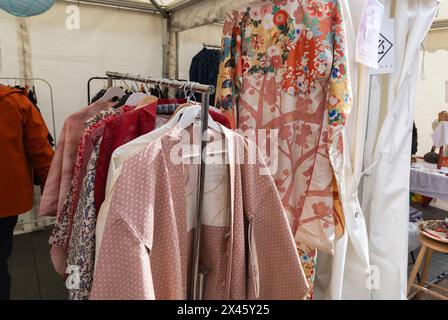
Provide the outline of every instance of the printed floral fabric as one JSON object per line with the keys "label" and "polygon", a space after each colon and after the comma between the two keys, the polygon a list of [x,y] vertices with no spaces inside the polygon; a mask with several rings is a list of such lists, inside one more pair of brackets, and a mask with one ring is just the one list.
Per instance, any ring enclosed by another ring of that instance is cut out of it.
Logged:
{"label": "printed floral fabric", "polygon": [[95,115],[85,123],[85,129],[78,146],[78,150],[74,167],[70,190],[67,194],[61,214],[57,216],[56,222],[49,242],[53,246],[51,252],[53,264],[57,272],[61,275],[65,275],[66,257],[66,253],[70,237],[73,218],[78,202],[80,187],[86,172],[87,164],[93,150],[93,144],[95,136],[101,136],[105,122],[115,116],[131,110],[130,107],[125,106],[120,108],[104,110]]}
{"label": "printed floral fabric", "polygon": [[339,0],[276,0],[266,1],[228,13],[223,30],[222,52],[216,106],[225,110],[233,123],[233,127],[241,129],[265,129],[269,133],[278,133],[277,160],[277,170],[272,172],[298,246],[305,272],[311,288],[314,280],[317,249],[333,254],[335,240],[343,235],[345,226],[340,197],[344,194],[344,166],[342,130],[351,108],[352,99],[346,54],[343,16]]}
{"label": "printed floral fabric", "polygon": [[344,220],[339,198],[343,193],[343,147],[342,130],[351,108],[351,90],[348,75],[342,12],[339,0],[284,0],[280,1],[266,1],[228,14],[224,26],[222,47],[223,52],[218,83],[217,106],[227,111],[235,126],[241,129],[278,129],[278,169],[274,174],[275,181],[297,242],[310,248],[332,253],[335,240],[344,233]]}
{"label": "printed floral fabric", "polygon": [[94,188],[96,167],[101,143],[101,137],[96,144],[87,166],[87,173],[84,178],[77,209],[73,221],[72,234],[69,243],[67,265],[76,267],[70,269],[75,272],[76,286],[69,289],[69,300],[88,300],[93,279],[95,252],[95,242],[96,214],[94,194]]}

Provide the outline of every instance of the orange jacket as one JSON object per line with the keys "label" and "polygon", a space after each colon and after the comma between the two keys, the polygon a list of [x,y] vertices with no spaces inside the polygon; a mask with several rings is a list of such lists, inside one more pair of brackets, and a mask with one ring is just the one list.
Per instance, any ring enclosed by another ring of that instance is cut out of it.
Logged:
{"label": "orange jacket", "polygon": [[0,218],[17,215],[31,210],[33,206],[33,171],[44,184],[49,170],[54,152],[49,143],[47,137],[49,132],[41,115],[26,95],[24,91],[0,85]]}

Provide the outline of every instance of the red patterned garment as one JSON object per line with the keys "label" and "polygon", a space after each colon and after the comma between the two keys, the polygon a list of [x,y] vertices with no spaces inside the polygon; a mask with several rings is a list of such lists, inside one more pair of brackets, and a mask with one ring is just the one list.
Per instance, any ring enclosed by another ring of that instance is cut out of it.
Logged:
{"label": "red patterned garment", "polygon": [[113,151],[122,145],[142,135],[154,130],[157,110],[157,102],[156,102],[141,108],[140,108],[113,118],[105,123],[104,131],[96,167],[95,185],[94,192],[96,212],[98,212],[105,197],[105,191],[110,160]]}
{"label": "red patterned garment", "polygon": [[218,81],[216,106],[226,110],[235,127],[243,130],[252,129],[263,129],[275,136],[278,143],[273,155],[276,169],[271,171],[273,175],[297,243],[303,266],[311,288],[314,280],[317,253],[316,249],[333,254],[335,241],[344,234],[345,222],[341,204],[344,193],[344,171],[343,129],[352,104],[352,97],[347,62],[343,16],[339,0],[275,0],[260,2],[230,13],[226,18],[223,34],[223,53]]}
{"label": "red patterned garment", "polygon": [[217,106],[228,111],[236,126],[241,129],[265,129],[269,131],[278,130],[278,169],[273,174],[296,241],[310,248],[332,253],[334,249],[334,241],[344,233],[345,223],[341,205],[344,185],[343,127],[351,108],[352,97],[348,74],[343,17],[339,0],[275,0],[260,2],[249,7],[231,12],[226,18],[223,34],[223,53],[218,83]]}

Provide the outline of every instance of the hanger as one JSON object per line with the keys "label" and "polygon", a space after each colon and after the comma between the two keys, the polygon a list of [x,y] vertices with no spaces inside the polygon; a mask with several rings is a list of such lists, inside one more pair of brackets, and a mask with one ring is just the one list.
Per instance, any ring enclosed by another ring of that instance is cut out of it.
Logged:
{"label": "hanger", "polygon": [[187,95],[188,86],[192,83],[189,82],[187,82],[181,86],[180,89],[183,89],[184,96],[187,100],[187,102],[180,105],[176,109],[171,118],[174,118],[177,114],[179,112],[183,109],[191,105],[190,99],[190,95]]}
{"label": "hanger", "polygon": [[[137,109],[153,103],[157,102],[159,98],[155,96],[151,95],[145,95],[145,97],[141,98],[138,102],[135,109]],[[146,82],[148,81],[150,77],[148,77]]]}
{"label": "hanger", "polygon": [[[137,106],[141,100],[148,96],[147,95],[141,92],[135,92],[130,95],[125,103],[125,105],[130,106]],[[136,80],[135,83],[137,84]]]}
{"label": "hanger", "polygon": [[[201,106],[197,107],[198,105],[196,101],[193,103],[193,107],[188,108],[180,106],[182,109],[175,115],[176,119],[178,114],[184,110],[183,114],[179,122],[180,127],[184,129],[195,122],[201,118],[202,108]],[[221,126],[217,124],[208,113],[208,126],[218,132],[223,133]],[[187,103],[191,105],[191,99],[195,95],[194,87],[196,84],[192,82],[188,82],[184,88],[185,92],[186,92],[188,86],[190,86],[191,91],[187,98]]]}
{"label": "hanger", "polygon": [[[184,129],[191,125],[201,118],[202,107],[198,106],[195,106],[191,107],[182,109],[185,110],[184,112],[180,111],[176,117],[175,119],[181,116],[182,116],[178,122],[180,127]],[[216,123],[210,115],[209,113],[208,116],[208,127],[209,127],[218,132],[223,133],[221,126]]]}
{"label": "hanger", "polygon": [[122,88],[113,86],[114,87],[112,87],[108,89],[100,100],[103,101],[109,101],[115,99],[119,99],[125,95],[125,93]]}
{"label": "hanger", "polygon": [[141,100],[142,101],[144,98],[148,97],[147,95],[141,92],[137,92],[132,94],[131,94],[127,100],[125,104],[125,105],[130,106],[137,106]]}

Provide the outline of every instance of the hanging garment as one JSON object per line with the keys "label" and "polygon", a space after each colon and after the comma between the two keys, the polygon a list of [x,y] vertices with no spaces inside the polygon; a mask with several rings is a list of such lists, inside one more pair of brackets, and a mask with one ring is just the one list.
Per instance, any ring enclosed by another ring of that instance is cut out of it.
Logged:
{"label": "hanging garment", "polygon": [[[98,252],[102,238],[105,224],[109,210],[111,200],[113,196],[113,186],[121,173],[121,169],[124,162],[133,155],[145,149],[149,143],[158,138],[169,131],[168,128],[160,133],[153,134],[152,132],[142,136],[116,149],[111,156],[110,164],[108,167],[108,173],[105,188],[104,186],[105,194],[105,200],[103,201],[98,213],[96,232],[96,255]],[[230,124],[227,117],[216,111],[210,108],[209,113],[213,120],[230,129]],[[158,128],[162,126],[166,123],[165,119],[161,124],[156,126]],[[157,120],[161,119],[157,116]]]}
{"label": "hanging garment", "polygon": [[87,165],[94,148],[94,143],[102,134],[105,122],[115,116],[133,109],[127,105],[116,109],[112,108],[100,112],[85,122],[85,129],[79,142],[74,165],[72,169],[73,173],[68,192],[65,196],[65,200],[61,211],[57,218],[50,240],[52,246],[51,253],[53,264],[57,272],[62,276],[65,274],[66,264],[66,259],[67,247],[69,242],[74,213],[77,207],[81,185],[82,181],[86,174]]}
{"label": "hanging garment", "polygon": [[32,209],[33,205],[33,191],[34,193],[32,169],[43,183],[47,178],[48,173],[54,153],[47,139],[49,132],[41,115],[29,100],[23,91],[0,85],[0,148],[1,152],[0,163],[0,218],[12,216],[24,213]]}
{"label": "hanging garment", "polygon": [[[181,147],[183,131],[177,126],[167,134],[148,145],[146,149],[126,161],[116,185],[95,270],[91,299],[186,299],[191,273],[189,266],[191,261],[196,191],[198,166],[170,161],[172,154],[178,154],[181,159],[190,154]],[[307,291],[307,285],[286,216],[271,176],[259,172],[267,172],[266,165],[255,144],[221,126],[226,137],[214,137],[213,141],[218,143],[224,141],[229,163],[207,165],[206,172],[201,259],[201,267],[208,269],[205,281],[204,299],[302,299]],[[257,162],[252,164],[248,161],[250,155],[257,155]],[[229,197],[222,197],[224,191]]]}
{"label": "hanging garment", "polygon": [[[219,69],[220,50],[215,50],[209,49],[204,47],[198,54],[193,57],[190,68],[189,73],[190,81],[192,81],[207,85],[212,85],[216,88]],[[215,94],[210,97],[210,103],[214,106]],[[201,96],[198,92],[196,95],[196,100],[200,102]]]}
{"label": "hanging garment", "polygon": [[343,169],[344,165],[342,130],[351,107],[351,91],[348,77],[343,18],[339,1],[308,0],[304,1],[266,1],[228,14],[224,27],[223,52],[218,83],[217,106],[229,111],[239,129],[278,129],[278,171],[273,175],[297,242],[332,254],[334,246],[333,242],[344,233],[344,219],[339,199],[344,195]]}
{"label": "hanging garment", "polygon": [[47,179],[44,191],[41,200],[39,211],[39,216],[56,216],[60,215],[67,194],[70,188],[70,183],[72,179],[74,166],[79,142],[84,131],[84,123],[100,111],[105,110],[113,106],[114,103],[99,101],[87,107],[68,117],[65,122],[59,137],[59,140]]}
{"label": "hanging garment", "polygon": [[69,300],[87,300],[89,297],[93,278],[95,250],[95,239],[96,217],[94,190],[95,177],[97,162],[100,153],[101,137],[96,143],[93,151],[88,163],[86,176],[84,178],[77,209],[73,218],[73,224],[67,252],[67,266],[77,266],[76,270],[71,270],[76,272],[77,282],[75,287],[69,289]]}
{"label": "hanging garment", "polygon": [[159,99],[157,102],[130,112],[124,114],[106,122],[104,130],[102,143],[98,160],[97,165],[95,183],[95,201],[96,211],[99,212],[101,205],[104,201],[108,170],[111,157],[114,150],[128,142],[153,130],[155,126],[157,110],[160,107],[164,108],[168,105],[173,105],[174,109],[181,103],[186,102],[182,100]]}
{"label": "hanging garment", "polygon": [[97,216],[96,202],[97,192],[95,188],[98,179],[107,168],[100,168],[101,164],[99,163],[101,156],[113,151],[118,146],[139,136],[152,131],[155,127],[156,113],[158,106],[166,106],[165,103],[171,104],[185,101],[177,100],[160,99],[155,103],[116,116],[111,119],[106,121],[103,134],[95,146],[87,167],[87,172],[83,182],[76,212],[73,219],[73,224],[69,244],[67,257],[67,265],[77,266],[78,287],[69,290],[69,300],[84,300],[89,298],[93,277],[93,272],[95,253],[95,232]]}

